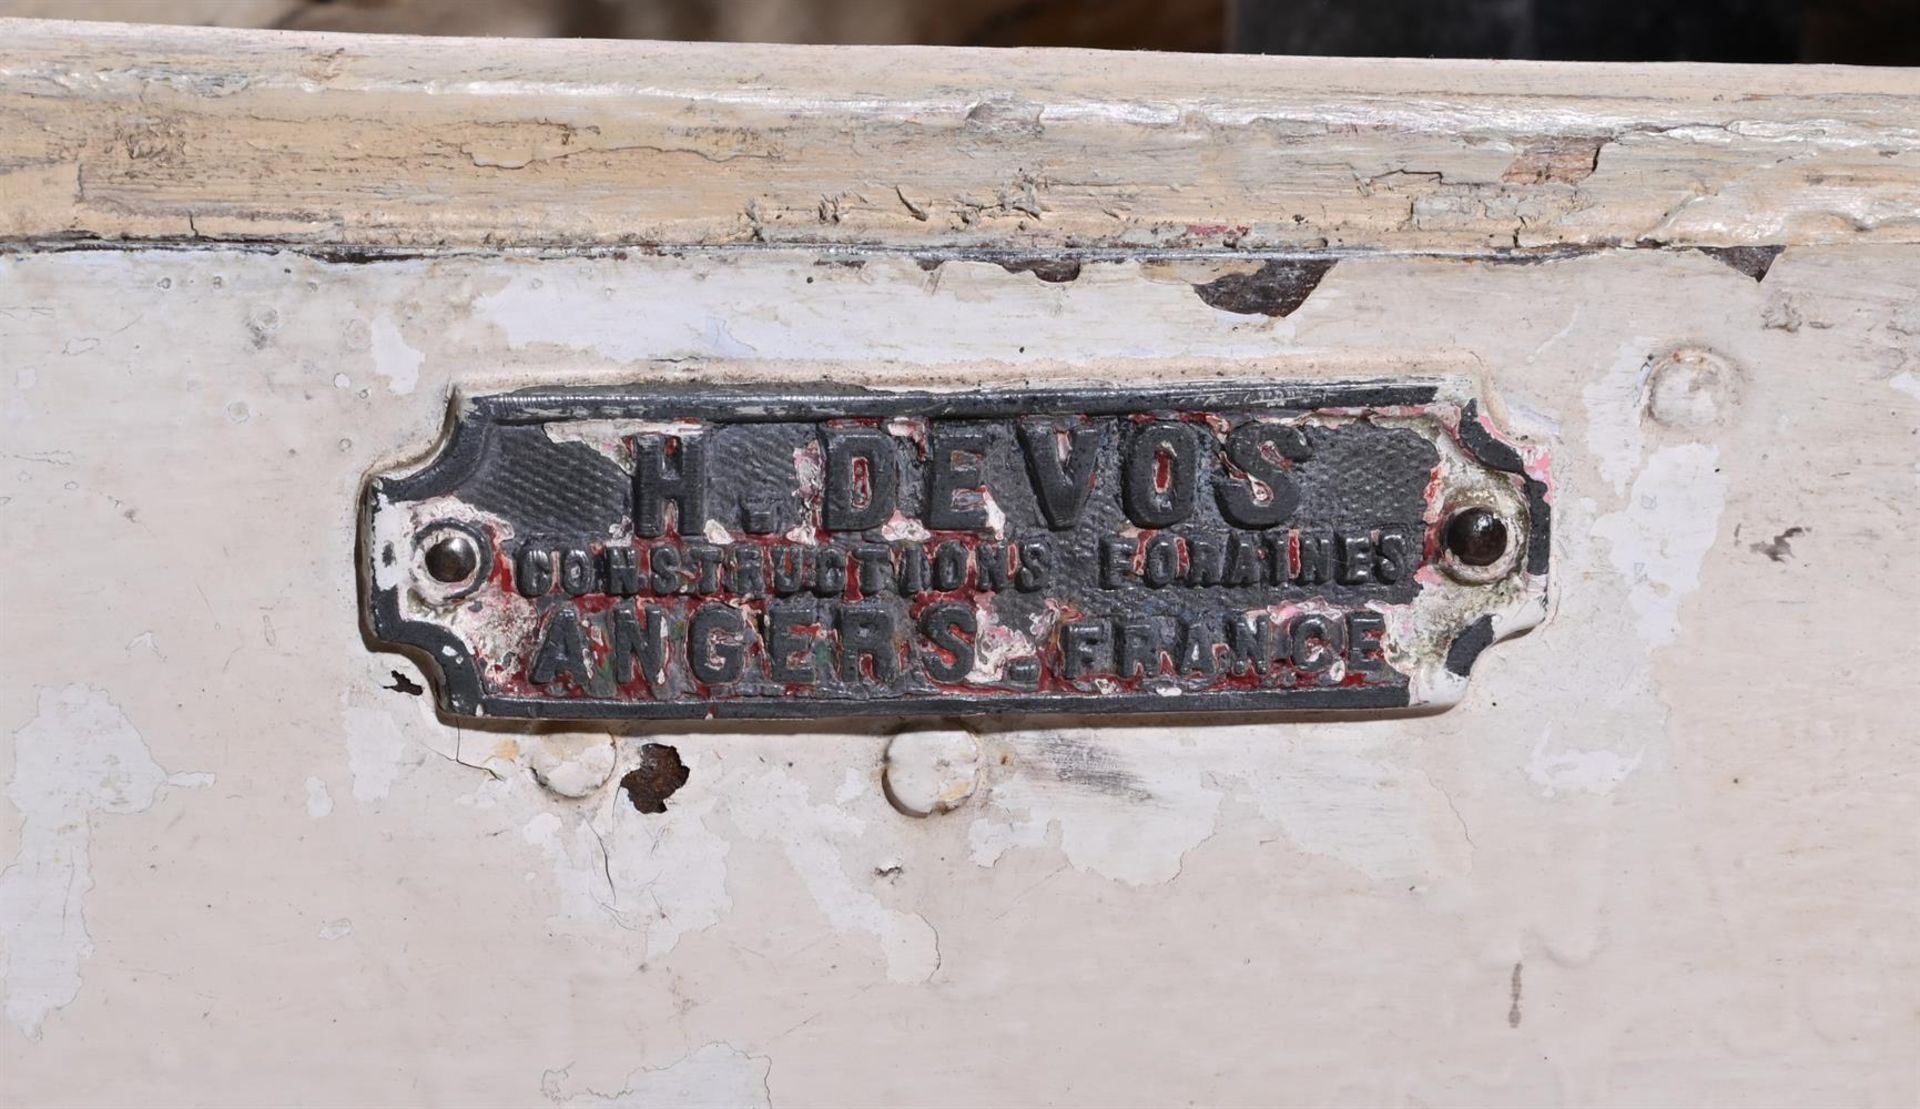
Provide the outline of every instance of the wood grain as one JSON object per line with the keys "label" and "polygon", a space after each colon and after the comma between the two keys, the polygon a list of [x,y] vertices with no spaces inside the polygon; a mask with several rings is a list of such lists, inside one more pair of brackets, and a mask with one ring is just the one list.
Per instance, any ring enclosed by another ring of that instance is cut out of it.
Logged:
{"label": "wood grain", "polygon": [[0,239],[270,242],[331,248],[568,250],[593,247],[797,244],[916,250],[1238,251],[1283,250],[1474,252],[1628,246],[1911,242],[1920,236],[1920,75],[1911,70],[1261,58],[1053,51],[433,39],[0,20]]}

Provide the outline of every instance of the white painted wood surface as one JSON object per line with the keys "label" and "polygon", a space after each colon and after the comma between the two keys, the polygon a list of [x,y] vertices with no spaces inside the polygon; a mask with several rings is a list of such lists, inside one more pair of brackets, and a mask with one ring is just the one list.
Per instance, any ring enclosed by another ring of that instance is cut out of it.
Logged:
{"label": "white painted wood surface", "polygon": [[[1920,487],[1920,184],[1912,72],[1570,67],[563,44],[442,44],[8,25],[0,64],[0,750],[1,1098],[12,1104],[1572,1104],[1913,1105],[1916,1095],[1915,569],[1907,528]],[[1553,452],[1556,611],[1544,626],[1483,656],[1465,704],[1437,717],[1324,723],[1007,721],[979,730],[977,782],[949,811],[904,817],[882,792],[889,725],[681,727],[547,735],[448,727],[361,641],[352,573],[356,492],[366,471],[427,449],[454,385],[707,377],[917,383],[1433,373],[1473,376],[1513,431]],[[1207,228],[1247,226],[1241,246],[1343,249],[1319,288],[1284,318],[1216,310],[1192,285],[1258,265]],[[693,772],[664,814],[638,814],[610,785],[648,740],[673,743]],[[955,247],[1025,255],[1082,243],[1078,277],[1051,283]],[[1588,175],[1534,149],[1570,135],[1608,135]],[[1759,281],[1694,245],[1783,246]],[[1023,165],[1050,184],[987,204]],[[571,128],[580,155],[539,145]]]}
{"label": "white painted wood surface", "polygon": [[1367,248],[1455,251],[1518,246],[1910,241],[1920,232],[1920,78],[1912,70],[1288,59],[1073,52],[460,40],[144,29],[0,21],[0,191],[11,237],[161,238],[484,247],[739,243]]}

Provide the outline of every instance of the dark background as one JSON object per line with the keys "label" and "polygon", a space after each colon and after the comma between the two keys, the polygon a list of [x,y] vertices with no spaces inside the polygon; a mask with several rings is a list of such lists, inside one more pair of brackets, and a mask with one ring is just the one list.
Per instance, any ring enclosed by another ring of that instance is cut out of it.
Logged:
{"label": "dark background", "polygon": [[1920,0],[1183,0],[0,0],[0,15],[359,32],[827,43],[911,43],[982,46],[1053,46],[1284,54],[1630,61],[1920,64]]}

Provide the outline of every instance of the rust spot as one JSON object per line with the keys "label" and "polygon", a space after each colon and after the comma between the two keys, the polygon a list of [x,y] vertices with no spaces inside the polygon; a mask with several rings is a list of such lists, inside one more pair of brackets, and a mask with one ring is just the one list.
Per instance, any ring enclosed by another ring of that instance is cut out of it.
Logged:
{"label": "rust spot", "polygon": [[1230,274],[1209,282],[1192,286],[1197,295],[1210,306],[1228,312],[1286,317],[1302,305],[1334,265],[1335,259],[1268,260],[1255,272],[1248,274]]}
{"label": "rust spot", "polygon": [[1065,283],[1075,281],[1081,274],[1081,262],[1072,258],[1043,258],[1002,259],[998,264],[1010,274],[1030,273],[1043,282],[1054,283]]}
{"label": "rust spot", "polygon": [[680,758],[676,749],[666,744],[648,743],[642,746],[640,764],[621,778],[620,785],[637,811],[644,813],[665,813],[667,799],[688,781],[691,773]]}
{"label": "rust spot", "polygon": [[1790,541],[1807,533],[1807,529],[1800,526],[1793,526],[1786,529],[1771,539],[1764,542],[1750,544],[1749,548],[1756,553],[1763,554],[1775,563],[1785,562],[1792,554]]}
{"label": "rust spot", "polygon": [[1784,248],[1778,245],[1757,246],[1703,247],[1696,248],[1702,253],[1751,278],[1757,283],[1763,281],[1775,260]]}
{"label": "rust spot", "polygon": [[1591,175],[1595,170],[1600,149],[1609,140],[1592,136],[1571,136],[1549,139],[1529,146],[1512,162],[1502,176],[1502,182],[1509,184],[1574,184]]}

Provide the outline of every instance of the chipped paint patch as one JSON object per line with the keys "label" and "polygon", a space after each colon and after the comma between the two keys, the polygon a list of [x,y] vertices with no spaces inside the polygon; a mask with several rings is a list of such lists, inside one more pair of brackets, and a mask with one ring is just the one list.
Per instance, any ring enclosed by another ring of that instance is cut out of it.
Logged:
{"label": "chipped paint patch", "polygon": [[1250,806],[1299,852],[1336,861],[1378,882],[1427,881],[1472,870],[1472,841],[1459,808],[1428,774],[1385,753],[1392,724],[1350,723],[1332,732],[1289,727],[1241,737],[1214,735],[1200,748],[1165,730],[1117,734],[1101,730],[1043,735],[1040,746],[1017,749],[1011,775],[992,785],[985,814],[968,829],[974,863],[991,867],[1011,849],[1043,847],[1057,827],[1060,849],[1074,868],[1139,887],[1177,878],[1186,856],[1215,833],[1224,801]]}
{"label": "chipped paint patch", "polygon": [[524,758],[541,785],[559,796],[570,798],[586,797],[604,785],[610,777],[618,755],[612,737],[605,734],[549,733],[526,737],[520,745]]}
{"label": "chipped paint patch", "polygon": [[1610,750],[1549,750],[1551,734],[1550,728],[1532,750],[1527,767],[1527,777],[1542,789],[1542,796],[1551,797],[1561,794],[1582,792],[1598,796],[1609,795],[1640,766],[1645,754],[1645,746],[1638,747],[1630,758]]}
{"label": "chipped paint patch", "polygon": [[420,370],[425,360],[424,353],[409,344],[396,323],[389,317],[382,316],[372,323],[370,337],[375,372],[387,379],[387,387],[390,393],[401,395],[411,393],[417,385]]}
{"label": "chipped paint patch", "polygon": [[1718,449],[1704,444],[1689,443],[1657,450],[1634,482],[1625,508],[1595,520],[1592,533],[1610,544],[1609,561],[1629,582],[1629,600],[1641,638],[1651,647],[1672,643],[1679,633],[1679,606],[1697,588],[1703,559],[1715,541],[1728,490],[1727,480],[1717,471]]}
{"label": "chipped paint patch", "polygon": [[[985,359],[1003,363],[1140,357],[1145,352],[1213,358],[1272,357],[1276,343],[1291,344],[1295,322],[1282,317],[1300,307],[1331,261],[1305,260],[1258,265],[1194,266],[1177,281],[1142,279],[1142,275],[1166,271],[1167,263],[1127,261],[1088,267],[1074,283],[1042,285],[1052,305],[1044,315],[1024,317],[1018,334],[1009,333],[999,305],[1034,288],[1033,278],[990,261],[946,260],[931,282],[918,261],[905,257],[871,257],[861,268],[815,267],[808,253],[769,253],[766,262],[752,267],[714,267],[693,283],[658,265],[589,258],[542,260],[512,274],[503,286],[473,300],[474,320],[494,328],[512,349],[571,351],[622,364],[664,359],[740,359],[760,363],[765,374],[817,376],[819,362],[927,361],[916,336],[944,335],[939,362]],[[1127,327],[1115,328],[1107,297],[1128,296]],[[872,311],[883,327],[849,326]],[[911,286],[925,293],[902,299],[888,291]],[[779,306],[777,312],[744,309],[755,304]]]}
{"label": "chipped paint patch", "polygon": [[1602,477],[1611,483],[1617,493],[1624,493],[1643,459],[1646,443],[1641,421],[1653,362],[1647,352],[1654,341],[1636,336],[1617,349],[1612,366],[1582,389],[1582,398],[1588,413],[1587,442]]}
{"label": "chipped paint patch", "polygon": [[1229,765],[1232,798],[1251,805],[1301,853],[1336,861],[1379,883],[1427,882],[1472,871],[1474,846],[1471,830],[1459,806],[1434,777],[1386,748],[1391,725],[1377,727],[1368,739],[1351,734],[1355,724],[1338,731],[1287,737],[1263,746],[1245,745]]}
{"label": "chipped paint patch", "polygon": [[1287,317],[1305,303],[1336,263],[1331,259],[1266,260],[1255,271],[1228,273],[1208,282],[1194,284],[1193,290],[1209,307],[1225,313],[1260,315],[1278,318]]}
{"label": "chipped paint patch", "polygon": [[523,825],[523,839],[541,850],[551,865],[559,904],[549,922],[559,926],[607,924],[645,936],[645,959],[657,959],[671,951],[683,935],[715,925],[733,905],[724,885],[729,842],[708,828],[714,794],[681,799],[661,814],[642,814],[617,795],[589,818],[549,811],[537,812]]}
{"label": "chipped paint patch", "polygon": [[987,800],[987,812],[970,825],[968,838],[974,863],[989,868],[1011,849],[1041,847],[1057,826],[1060,849],[1074,868],[1139,887],[1163,883],[1178,875],[1185,854],[1213,834],[1222,793],[1205,785],[1197,762],[1181,757],[1181,744],[1175,734],[1163,730],[1108,744],[1099,733],[1057,732],[1042,734],[1039,747],[1022,749],[1022,772],[994,784]]}
{"label": "chipped paint patch", "polygon": [[419,764],[425,752],[409,742],[392,716],[387,711],[363,706],[348,706],[343,714],[349,768],[353,781],[352,791],[355,800],[365,803],[381,800],[388,795],[393,784],[404,770]]}
{"label": "chipped paint patch", "polygon": [[329,815],[333,809],[333,801],[328,787],[325,781],[318,777],[310,776],[305,780],[306,802],[306,811],[310,818],[319,819]]}
{"label": "chipped paint patch", "polygon": [[865,833],[866,823],[835,804],[813,804],[805,784],[776,770],[734,784],[727,809],[735,825],[750,839],[778,843],[834,931],[870,934],[880,943],[890,981],[910,983],[926,981],[940,965],[934,928],[921,916],[887,909],[870,890],[854,883],[842,860],[842,844]]}
{"label": "chipped paint patch", "polygon": [[691,420],[566,420],[541,423],[541,431],[548,440],[555,443],[579,442],[586,445],[628,474],[632,474],[635,466],[631,441],[640,436],[660,436],[670,438],[688,438],[700,436],[708,429],[699,422]]}
{"label": "chipped paint patch", "polygon": [[749,1053],[730,1044],[717,1042],[704,1045],[675,1062],[658,1068],[640,1068],[628,1073],[620,1090],[608,1093],[586,1088],[569,1089],[570,1067],[547,1071],[542,1077],[541,1092],[550,1102],[565,1109],[653,1109],[660,1106],[673,1106],[679,1109],[770,1109],[771,1101],[768,1085],[772,1062],[768,1057]]}
{"label": "chipped paint patch", "polygon": [[1889,384],[1895,389],[1913,399],[1920,400],[1920,376],[1910,371],[1904,371],[1890,379]]}
{"label": "chipped paint patch", "polygon": [[5,1007],[8,1018],[30,1039],[39,1039],[46,1017],[75,1000],[81,985],[81,966],[95,950],[86,928],[84,902],[94,883],[90,869],[91,828],[95,814],[132,814],[147,811],[168,786],[200,787],[213,782],[213,774],[169,774],[154,761],[144,739],[105,691],[77,684],[58,689],[39,689],[37,716],[14,735],[16,766],[6,794],[23,818],[19,850],[13,863],[0,873],[0,935],[6,942]]}
{"label": "chipped paint patch", "polygon": [[[980,752],[973,735],[962,727],[904,731],[892,738],[886,750],[883,781],[887,799],[903,814],[921,817],[953,810],[973,794],[978,781]],[[835,801],[844,805],[858,796],[865,786],[851,770]]]}

